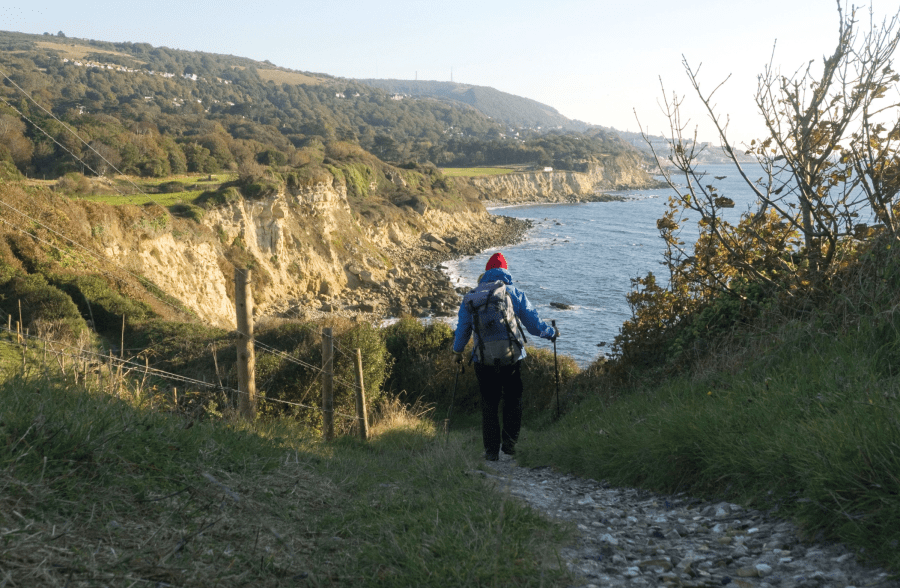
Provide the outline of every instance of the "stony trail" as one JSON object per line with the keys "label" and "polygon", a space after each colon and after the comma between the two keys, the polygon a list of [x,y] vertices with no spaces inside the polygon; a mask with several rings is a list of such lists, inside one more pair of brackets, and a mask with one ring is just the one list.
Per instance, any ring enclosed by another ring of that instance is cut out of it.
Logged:
{"label": "stony trail", "polygon": [[496,484],[499,490],[523,501],[553,519],[569,522],[577,527],[578,541],[559,552],[573,577],[572,588],[651,586],[751,588],[780,587],[823,588],[900,587],[900,582],[883,570],[862,565],[847,547],[839,544],[811,544],[802,542],[797,526],[761,511],[746,509],[734,504],[706,502],[683,495],[667,496],[629,488],[614,488],[597,481],[558,473],[546,467],[532,469],[517,466],[514,459],[501,453],[500,462],[486,462],[485,469],[476,472]]}

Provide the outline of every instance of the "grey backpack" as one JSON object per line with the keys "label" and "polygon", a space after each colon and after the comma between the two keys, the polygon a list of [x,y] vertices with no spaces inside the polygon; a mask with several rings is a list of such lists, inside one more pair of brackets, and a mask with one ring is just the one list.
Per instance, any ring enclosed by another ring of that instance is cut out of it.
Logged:
{"label": "grey backpack", "polygon": [[495,282],[483,282],[464,296],[463,302],[471,313],[475,334],[475,360],[483,365],[502,366],[514,364],[527,342],[515,311],[512,300],[504,282],[499,280]]}

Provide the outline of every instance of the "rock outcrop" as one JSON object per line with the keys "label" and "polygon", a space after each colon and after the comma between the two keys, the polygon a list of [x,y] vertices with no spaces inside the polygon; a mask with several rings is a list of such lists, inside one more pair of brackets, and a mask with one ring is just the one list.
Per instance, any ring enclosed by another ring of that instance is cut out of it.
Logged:
{"label": "rock outcrop", "polygon": [[580,202],[609,200],[616,198],[602,192],[611,190],[642,189],[661,187],[661,183],[653,178],[647,170],[647,164],[637,155],[629,153],[608,157],[586,163],[584,171],[549,171],[519,172],[501,175],[458,178],[457,182],[475,189],[483,200],[510,204],[538,202]]}

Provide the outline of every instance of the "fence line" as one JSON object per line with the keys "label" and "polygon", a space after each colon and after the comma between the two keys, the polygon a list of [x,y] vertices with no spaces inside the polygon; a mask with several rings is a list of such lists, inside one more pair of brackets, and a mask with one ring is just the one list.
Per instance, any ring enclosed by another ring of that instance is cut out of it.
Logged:
{"label": "fence line", "polygon": [[[288,361],[306,368],[316,371],[321,375],[325,372],[323,368],[319,366],[315,366],[292,356],[285,352],[260,342],[254,339],[254,345],[264,351],[282,358]],[[353,389],[357,389],[358,385],[333,376],[335,382]]]}
{"label": "fence line", "polygon": [[[184,376],[156,368],[152,368],[129,360],[122,359],[92,351],[78,348],[64,343],[22,333],[21,337],[46,344],[58,345],[65,348],[78,350],[78,354],[71,354],[55,349],[51,346],[48,351],[54,355],[84,360],[86,355],[100,361],[98,363],[109,363],[118,367],[126,368],[130,371],[167,380],[243,395],[248,394],[236,389]],[[263,397],[262,400],[269,402],[321,411],[319,407],[311,406],[296,402],[273,398]],[[349,415],[334,411],[334,414],[342,417],[356,420],[357,416]],[[19,347],[19,344],[11,341],[0,340],[0,342],[10,346]],[[7,329],[4,325],[0,331],[15,334],[14,330]]]}

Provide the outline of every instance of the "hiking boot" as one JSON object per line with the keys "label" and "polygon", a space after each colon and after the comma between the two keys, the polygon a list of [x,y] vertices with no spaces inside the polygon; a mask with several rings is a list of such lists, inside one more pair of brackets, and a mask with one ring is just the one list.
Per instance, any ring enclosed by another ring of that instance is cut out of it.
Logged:
{"label": "hiking boot", "polygon": [[497,461],[499,460],[499,456],[498,452],[491,453],[486,451],[484,454],[484,459],[487,461]]}
{"label": "hiking boot", "polygon": [[502,452],[507,455],[515,455],[515,449],[514,445],[503,445],[501,448]]}

